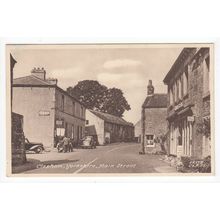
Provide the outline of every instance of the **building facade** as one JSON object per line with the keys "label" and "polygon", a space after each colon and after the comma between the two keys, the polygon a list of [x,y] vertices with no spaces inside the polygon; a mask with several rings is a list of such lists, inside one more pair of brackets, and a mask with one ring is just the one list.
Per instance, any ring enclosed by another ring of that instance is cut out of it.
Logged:
{"label": "building facade", "polygon": [[173,155],[179,154],[191,157],[202,158],[211,154],[210,139],[210,62],[210,52],[209,48],[184,48],[166,76],[164,82],[168,87],[168,103],[167,118],[169,125],[169,153]]}
{"label": "building facade", "polygon": [[86,130],[88,131],[87,135],[96,135],[98,142],[99,145],[104,145],[109,143],[120,142],[129,141],[133,141],[134,137],[134,127],[132,123],[130,123],[119,117],[105,113],[92,110],[87,110],[86,113]]}
{"label": "building facade", "polygon": [[141,121],[141,141],[142,151],[143,153],[155,150],[157,146],[156,141],[156,139],[161,138],[166,135],[167,131],[167,123],[166,119],[167,105],[167,96],[166,94],[162,94],[154,93],[154,88],[150,79],[149,82],[147,89],[147,96],[142,106]]}
{"label": "building facade", "polygon": [[13,94],[12,107],[13,111],[24,116],[24,131],[25,137],[31,141],[42,142],[45,147],[53,148],[59,138],[65,135],[66,136],[72,138],[77,141],[84,136],[85,128],[85,108],[78,100],[59,87],[57,85],[57,79],[46,79],[46,71],[43,69],[36,68],[32,70],[31,75],[19,78],[13,80]]}

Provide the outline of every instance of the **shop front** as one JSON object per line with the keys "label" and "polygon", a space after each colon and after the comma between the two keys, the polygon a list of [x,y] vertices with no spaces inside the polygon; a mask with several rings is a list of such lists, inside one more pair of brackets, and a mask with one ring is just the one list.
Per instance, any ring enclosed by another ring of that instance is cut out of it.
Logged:
{"label": "shop front", "polygon": [[183,112],[183,113],[180,112],[173,117],[174,118],[169,119],[169,125],[170,135],[169,139],[170,143],[170,154],[175,155],[183,154],[179,156],[192,156],[193,152],[192,150],[193,136],[193,132],[194,116],[192,115],[192,111],[188,110],[187,112]]}

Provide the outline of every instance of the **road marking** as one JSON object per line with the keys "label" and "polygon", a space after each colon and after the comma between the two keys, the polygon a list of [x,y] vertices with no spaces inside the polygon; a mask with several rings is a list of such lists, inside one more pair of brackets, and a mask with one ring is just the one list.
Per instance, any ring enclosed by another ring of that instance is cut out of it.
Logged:
{"label": "road marking", "polygon": [[111,152],[115,150],[127,147],[128,146],[119,146],[121,147],[117,147],[110,150],[105,153],[107,153]]}
{"label": "road marking", "polygon": [[117,147],[117,148],[112,149],[106,152],[107,153],[111,152],[120,148],[121,147]]}
{"label": "road marking", "polygon": [[78,173],[82,171],[83,169],[88,168],[88,166],[97,160],[99,158],[95,158],[95,159],[91,161],[84,166],[83,166],[74,172],[74,173]]}

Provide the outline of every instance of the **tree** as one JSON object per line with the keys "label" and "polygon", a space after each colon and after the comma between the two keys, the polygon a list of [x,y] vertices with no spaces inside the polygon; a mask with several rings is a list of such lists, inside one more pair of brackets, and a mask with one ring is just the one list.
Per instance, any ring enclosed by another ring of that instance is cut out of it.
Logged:
{"label": "tree", "polygon": [[67,88],[67,92],[71,95],[75,97],[81,102],[85,105],[86,108],[96,110],[100,109],[100,107],[103,102],[103,94],[107,91],[107,87],[102,85],[97,81],[91,80],[83,80],[85,81],[80,81],[76,86]]}
{"label": "tree", "polygon": [[104,95],[104,100],[103,105],[102,105],[100,110],[103,112],[104,112],[117,116],[122,117],[125,110],[129,110],[131,109],[130,106],[127,101],[123,95],[123,93],[120,89],[116,88],[111,88],[107,90]]}
{"label": "tree", "polygon": [[83,80],[85,81],[80,81],[76,86],[67,88],[67,92],[71,95],[75,97],[84,104],[86,108],[94,110],[96,110],[107,113],[117,116],[122,117],[125,110],[130,110],[130,106],[127,101],[123,95],[123,93],[120,89],[116,88],[112,88],[108,89],[106,86],[102,85],[97,81],[91,80]]}

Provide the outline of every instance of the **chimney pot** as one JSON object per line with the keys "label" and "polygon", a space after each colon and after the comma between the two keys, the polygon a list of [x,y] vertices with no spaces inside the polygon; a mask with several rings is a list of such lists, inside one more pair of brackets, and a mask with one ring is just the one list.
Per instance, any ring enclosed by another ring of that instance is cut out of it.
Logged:
{"label": "chimney pot", "polygon": [[152,79],[151,81],[150,79],[147,87],[147,95],[150,96],[154,94],[154,87],[152,83]]}
{"label": "chimney pot", "polygon": [[46,78],[46,72],[43,67],[41,68],[38,67],[37,69],[35,66],[31,72],[32,75],[43,80],[47,79]]}

